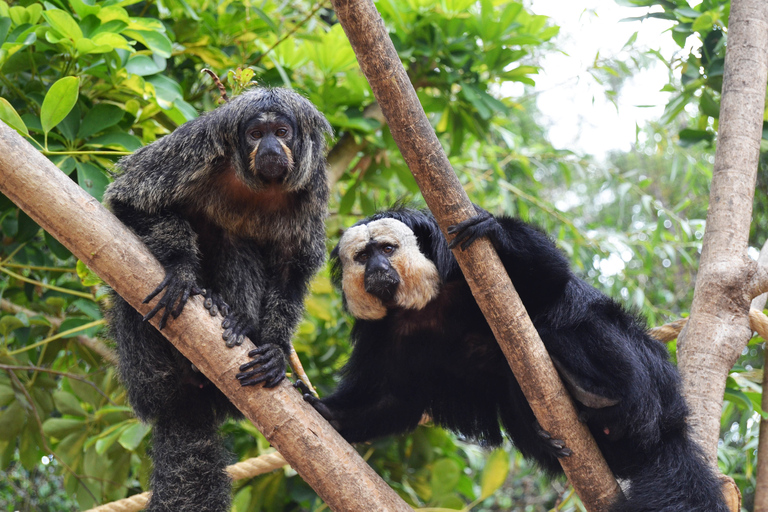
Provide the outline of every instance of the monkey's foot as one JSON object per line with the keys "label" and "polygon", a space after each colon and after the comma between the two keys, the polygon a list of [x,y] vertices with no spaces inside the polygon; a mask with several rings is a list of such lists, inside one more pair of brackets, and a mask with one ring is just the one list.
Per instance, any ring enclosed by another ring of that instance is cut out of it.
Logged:
{"label": "monkey's foot", "polygon": [[552,438],[551,434],[547,431],[536,421],[534,423],[534,428],[539,438],[543,441],[545,445],[552,453],[554,455],[559,458],[568,457],[572,454],[572,450],[568,448],[562,440]]}
{"label": "monkey's foot", "polygon": [[338,430],[338,422],[336,421],[336,417],[329,407],[322,402],[319,398],[312,394],[310,388],[300,379],[294,383],[294,387],[298,389],[302,393],[303,399],[307,402],[337,430]]}
{"label": "monkey's foot", "polygon": [[[265,387],[273,387],[280,383],[284,378],[286,374],[285,369],[286,362],[284,352],[278,345],[272,344],[264,344],[249,352],[248,356],[253,358],[253,360],[240,366],[240,372],[236,376],[242,386],[248,386],[257,384],[263,382]],[[257,366],[259,366],[255,369],[251,369]]]}
{"label": "monkey's foot", "polygon": [[[254,331],[254,330],[250,321],[247,317],[230,312],[226,316],[221,325],[224,330],[222,337],[226,341],[226,346],[230,348],[236,345],[241,345],[246,337],[250,336]],[[257,341],[252,339],[252,341]]]}
{"label": "monkey's foot", "polygon": [[204,296],[204,307],[210,312],[211,316],[216,316],[220,313],[223,317],[227,317],[230,313],[230,309],[228,305],[217,292],[216,294],[211,288],[206,290],[201,290],[201,292]]}
{"label": "monkey's foot", "polygon": [[144,304],[148,303],[163,290],[166,290],[162,297],[158,302],[143,318],[145,322],[154,317],[161,309],[164,309],[158,325],[158,329],[163,329],[170,314],[174,319],[180,315],[190,296],[196,295],[201,293],[201,289],[197,287],[193,279],[189,279],[185,277],[183,272],[172,270],[170,271],[166,270],[166,274],[163,280],[142,302]]}
{"label": "monkey's foot", "polygon": [[449,248],[453,249],[461,244],[461,249],[465,250],[480,237],[485,236],[496,226],[496,219],[488,212],[477,207],[478,214],[465,221],[455,225],[449,226],[447,230],[447,234],[454,234],[455,236],[449,244]]}

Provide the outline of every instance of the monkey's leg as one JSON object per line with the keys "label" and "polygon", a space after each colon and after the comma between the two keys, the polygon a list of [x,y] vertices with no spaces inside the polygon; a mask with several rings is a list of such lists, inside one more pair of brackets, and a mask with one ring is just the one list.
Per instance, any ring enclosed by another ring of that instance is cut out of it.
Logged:
{"label": "monkey's leg", "polygon": [[228,457],[218,433],[217,423],[209,412],[200,411],[201,417],[190,421],[190,415],[165,415],[157,420],[153,429],[153,441],[152,456],[154,467],[151,478],[152,496],[146,511],[150,512],[229,512],[231,502],[231,481],[225,470],[228,461]]}

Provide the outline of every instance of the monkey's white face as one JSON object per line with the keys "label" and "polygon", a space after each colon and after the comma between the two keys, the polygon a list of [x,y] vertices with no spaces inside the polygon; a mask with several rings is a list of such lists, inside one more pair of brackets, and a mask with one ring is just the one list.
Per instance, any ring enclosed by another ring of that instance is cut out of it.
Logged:
{"label": "monkey's white face", "polygon": [[438,295],[440,284],[440,279],[436,266],[419,249],[416,237],[409,227],[401,222],[391,218],[384,218],[348,229],[339,241],[339,256],[342,266],[342,287],[350,313],[357,319],[375,320],[383,318],[387,315],[387,307],[381,299],[366,291],[366,279],[367,263],[359,257],[372,242],[379,246],[390,246],[394,249],[387,253],[388,261],[400,280],[392,302],[394,306],[409,309],[421,309]]}

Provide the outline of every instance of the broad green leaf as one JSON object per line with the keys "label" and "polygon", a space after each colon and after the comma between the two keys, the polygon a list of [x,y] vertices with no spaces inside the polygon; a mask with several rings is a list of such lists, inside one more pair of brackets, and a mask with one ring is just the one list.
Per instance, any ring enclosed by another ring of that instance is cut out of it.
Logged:
{"label": "broad green leaf", "polygon": [[121,108],[115,105],[105,103],[101,103],[94,106],[85,116],[80,126],[77,136],[79,139],[86,138],[105,129],[115,125],[123,118],[124,112]]}
{"label": "broad green leaf", "polygon": [[81,261],[81,260],[77,260],[76,269],[77,274],[80,279],[82,284],[87,287],[95,286],[99,286],[103,284],[101,278],[90,269]]}
{"label": "broad green leaf", "polygon": [[145,30],[125,30],[121,33],[128,37],[134,38],[143,44],[156,55],[163,58],[171,58],[172,44],[166,35],[160,32],[149,31]]}
{"label": "broad green leaf", "polygon": [[49,24],[59,35],[69,39],[74,43],[83,37],[82,31],[77,23],[70,14],[65,11],[58,9],[51,9],[42,13],[43,16]]}
{"label": "broad green leaf", "polygon": [[85,162],[79,162],[76,164],[77,170],[78,184],[87,192],[98,200],[101,201],[104,192],[109,183],[109,180],[102,170],[92,164]]}
{"label": "broad green leaf", "polygon": [[68,435],[78,430],[83,429],[85,424],[84,420],[80,419],[54,418],[48,418],[43,424],[43,432],[48,436],[54,437],[58,439],[62,439]]}
{"label": "broad green leaf", "polygon": [[490,496],[499,489],[506,479],[509,471],[509,455],[502,449],[496,449],[490,455],[487,460],[481,476],[481,500]]}
{"label": "broad green leaf", "polygon": [[45,242],[51,252],[58,258],[62,260],[65,260],[71,257],[71,252],[62,244],[52,236],[45,230],[44,235]]}
{"label": "broad green leaf", "polygon": [[0,413],[0,440],[6,440],[15,438],[23,428],[27,419],[27,414],[22,404],[17,400]]}
{"label": "broad green leaf", "polygon": [[120,436],[118,441],[126,450],[133,451],[139,446],[141,442],[146,436],[150,430],[150,426],[141,422],[137,422],[124,430]]}
{"label": "broad green leaf", "polygon": [[47,133],[62,121],[69,113],[77,102],[80,82],[79,77],[67,77],[60,79],[51,86],[44,99],[41,109],[41,123],[43,131]]}
{"label": "broad green leaf", "polygon": [[86,146],[90,147],[105,148],[110,148],[119,150],[132,151],[139,149],[143,145],[140,139],[130,134],[123,132],[115,132],[98,136],[87,141]]}
{"label": "broad green leaf", "polygon": [[84,19],[87,16],[91,14],[97,14],[101,10],[100,6],[94,4],[93,0],[69,0],[69,2],[77,14],[80,19]]}
{"label": "broad green leaf", "polygon": [[85,314],[93,320],[100,320],[103,316],[100,309],[96,303],[88,299],[80,298],[71,303],[76,307]]}
{"label": "broad green leaf", "polygon": [[[119,34],[108,32],[103,32],[93,35],[92,40],[96,45],[103,46],[108,46],[114,49],[122,49],[131,52],[135,51],[133,47],[129,45],[126,39]],[[114,23],[120,23],[119,21]]]}
{"label": "broad green leaf", "polygon": [[15,316],[11,315],[7,315],[0,318],[0,332],[5,338],[11,332],[16,329],[21,328],[25,326],[21,320]]}
{"label": "broad green leaf", "polygon": [[456,461],[448,458],[442,458],[434,463],[432,468],[431,483],[433,497],[446,494],[454,490],[459,481],[461,474],[460,468]]}
{"label": "broad green leaf", "polygon": [[75,46],[77,51],[79,55],[107,53],[113,50],[113,47],[107,44],[97,44],[89,38],[83,38],[78,40]]}
{"label": "broad green leaf", "polygon": [[0,18],[0,45],[5,42],[9,30],[11,25],[11,18]]}
{"label": "broad green leaf", "polygon": [[699,17],[701,13],[689,7],[685,7],[683,8],[679,8],[674,10],[675,14],[682,18],[695,19]]}
{"label": "broad green leaf", "polygon": [[26,125],[10,103],[4,98],[0,97],[0,119],[12,128],[21,134],[27,136],[29,135]]}
{"label": "broad green leaf", "polygon": [[64,415],[85,416],[85,412],[82,407],[80,401],[72,394],[63,390],[58,390],[54,392],[53,397],[56,408],[60,413]]}
{"label": "broad green leaf", "polygon": [[162,71],[162,67],[158,66],[153,59],[145,55],[132,55],[126,64],[125,68],[129,73],[141,76],[146,76],[155,74]]}
{"label": "broad green leaf", "polygon": [[11,386],[4,384],[0,384],[0,407],[4,407],[10,403],[14,398],[15,394]]}

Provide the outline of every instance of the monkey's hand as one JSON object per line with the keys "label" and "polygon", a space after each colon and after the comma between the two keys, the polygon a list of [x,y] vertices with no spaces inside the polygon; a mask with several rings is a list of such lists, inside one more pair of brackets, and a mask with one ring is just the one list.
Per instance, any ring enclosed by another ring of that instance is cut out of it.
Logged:
{"label": "monkey's hand", "polygon": [[166,291],[158,302],[143,318],[145,322],[154,317],[161,309],[164,309],[158,325],[158,329],[163,329],[170,314],[174,319],[180,315],[190,296],[201,294],[203,290],[197,286],[193,278],[189,278],[185,273],[173,270],[167,271],[163,281],[141,302],[146,305],[162,291]]}
{"label": "monkey's hand", "polygon": [[572,450],[565,445],[564,441],[552,438],[552,435],[547,431],[536,421],[534,423],[534,428],[538,436],[544,443],[548,450],[550,450],[552,454],[559,458],[568,457],[572,454]]}
{"label": "monkey's hand", "polygon": [[336,416],[331,409],[312,393],[308,386],[300,379],[293,384],[302,394],[304,400],[314,407],[316,411],[322,415],[338,432],[339,429],[339,423],[336,418]]}
{"label": "monkey's hand", "polygon": [[447,234],[454,234],[455,236],[449,244],[449,248],[453,249],[461,244],[461,249],[465,250],[480,237],[489,235],[487,234],[497,227],[497,221],[490,213],[476,206],[474,207],[478,213],[474,217],[455,225],[449,226],[447,230]]}
{"label": "monkey's hand", "polygon": [[[264,344],[250,351],[248,354],[253,360],[240,366],[240,372],[236,376],[242,386],[249,386],[264,382],[264,386],[270,388],[275,386],[283,380],[286,374],[285,368],[286,364],[286,360],[284,352],[278,345],[272,344]],[[252,370],[257,364],[258,368]]]}

